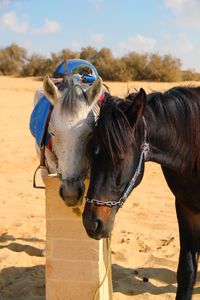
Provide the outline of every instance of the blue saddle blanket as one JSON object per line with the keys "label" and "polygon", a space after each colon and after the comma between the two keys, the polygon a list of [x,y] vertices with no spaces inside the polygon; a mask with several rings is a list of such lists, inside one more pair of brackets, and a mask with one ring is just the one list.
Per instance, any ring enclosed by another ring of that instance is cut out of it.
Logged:
{"label": "blue saddle blanket", "polygon": [[51,136],[50,135],[46,129],[50,114],[52,110],[52,105],[48,99],[44,96],[42,96],[37,103],[32,112],[30,119],[30,130],[32,134],[35,138],[38,146],[41,147],[43,142],[45,146],[46,145],[47,145],[49,141]]}

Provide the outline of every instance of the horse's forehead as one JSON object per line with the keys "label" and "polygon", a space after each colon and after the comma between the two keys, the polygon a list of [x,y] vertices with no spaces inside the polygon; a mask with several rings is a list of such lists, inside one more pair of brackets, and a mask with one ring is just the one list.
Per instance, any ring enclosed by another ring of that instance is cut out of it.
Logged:
{"label": "horse's forehead", "polygon": [[83,135],[84,132],[85,134],[88,130],[89,132],[89,127],[86,122],[86,119],[84,118],[79,118],[76,116],[72,117],[69,113],[68,117],[67,115],[61,115],[57,116],[57,114],[52,114],[49,125],[50,130],[51,132],[51,128],[54,132],[54,134],[65,137],[65,139],[70,138]]}

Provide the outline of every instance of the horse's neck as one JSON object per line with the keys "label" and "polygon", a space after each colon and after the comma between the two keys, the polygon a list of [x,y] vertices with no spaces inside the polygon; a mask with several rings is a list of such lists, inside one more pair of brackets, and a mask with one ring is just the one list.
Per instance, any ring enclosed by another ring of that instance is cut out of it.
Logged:
{"label": "horse's neck", "polygon": [[181,174],[189,174],[193,173],[194,163],[191,154],[191,145],[187,144],[184,139],[180,137],[180,133],[177,128],[170,128],[165,124],[157,120],[155,113],[152,112],[146,116],[147,130],[147,141],[149,144],[150,151],[149,152],[149,160],[155,162],[159,164],[175,171]]}

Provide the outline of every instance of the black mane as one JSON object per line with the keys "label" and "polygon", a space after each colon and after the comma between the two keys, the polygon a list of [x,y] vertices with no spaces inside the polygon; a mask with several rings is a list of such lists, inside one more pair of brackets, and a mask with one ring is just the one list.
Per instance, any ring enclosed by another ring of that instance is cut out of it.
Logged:
{"label": "black mane", "polygon": [[124,113],[124,112],[130,105],[131,101],[127,100],[123,100],[117,97],[113,97],[106,93],[106,97],[101,105],[100,114],[97,122],[97,126],[95,128],[95,134],[98,143],[102,149],[106,154],[113,162],[117,161],[122,156],[126,153],[130,144],[134,139],[133,132],[131,127]]}
{"label": "black mane", "polygon": [[178,157],[184,157],[183,165],[186,160],[191,164],[191,172],[200,174],[200,101],[200,87],[175,87],[163,93],[152,93],[147,98],[148,102],[146,115],[148,120],[148,115],[152,115],[155,121],[154,123],[163,128],[162,129],[152,128],[149,130],[152,132],[157,130],[158,134],[156,137],[157,141],[163,140],[163,136],[171,142],[171,153],[172,159],[175,164]]}
{"label": "black mane", "polygon": [[[152,93],[147,96],[147,103],[144,115],[147,121],[147,126],[152,126],[148,129],[150,143],[158,142],[166,137],[166,140],[170,140],[171,146],[171,155],[175,165],[178,156],[183,157],[191,164],[191,172],[196,173],[200,173],[200,87],[175,87],[163,93],[157,92]],[[127,152],[129,147],[132,142],[136,143],[138,137],[142,138],[143,132],[141,122],[132,129],[126,117],[125,112],[134,99],[137,93],[129,94],[125,100],[107,95],[105,100],[101,107],[99,118],[95,130],[95,135],[100,146],[112,161],[116,161]],[[150,125],[149,119],[154,120]],[[162,146],[164,151],[165,145]]]}

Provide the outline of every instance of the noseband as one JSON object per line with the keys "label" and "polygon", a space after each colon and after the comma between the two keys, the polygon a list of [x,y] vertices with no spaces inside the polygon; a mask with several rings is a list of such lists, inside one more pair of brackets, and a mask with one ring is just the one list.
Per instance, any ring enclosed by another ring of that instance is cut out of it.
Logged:
{"label": "noseband", "polygon": [[122,207],[125,201],[135,186],[136,182],[138,178],[141,174],[142,170],[142,163],[149,160],[149,154],[150,150],[149,143],[147,143],[147,126],[145,118],[143,116],[142,121],[143,119],[144,129],[144,141],[141,146],[141,151],[137,167],[133,177],[132,178],[127,185],[122,195],[119,199],[120,200],[110,201],[102,201],[102,200],[86,198],[86,202],[90,204],[94,204],[98,206],[106,206],[111,208],[115,206],[117,206]]}

